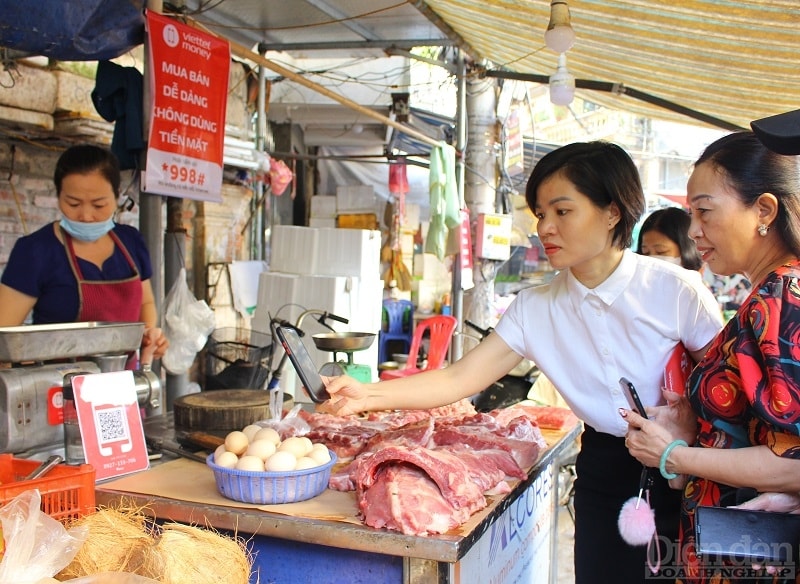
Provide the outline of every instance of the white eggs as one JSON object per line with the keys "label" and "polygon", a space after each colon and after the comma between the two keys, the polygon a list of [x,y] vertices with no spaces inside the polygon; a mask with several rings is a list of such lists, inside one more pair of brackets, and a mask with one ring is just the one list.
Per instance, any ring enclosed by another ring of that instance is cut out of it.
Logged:
{"label": "white eggs", "polygon": [[307,452],[307,443],[300,437],[296,437],[292,436],[282,441],[278,447],[278,452],[287,452],[293,455],[297,459],[304,457]]}
{"label": "white eggs", "polygon": [[282,472],[294,470],[297,464],[297,459],[291,452],[279,450],[269,457],[264,464],[267,471],[276,472]]}
{"label": "white eggs", "polygon": [[325,444],[314,443],[306,436],[291,436],[281,441],[280,434],[273,428],[251,424],[241,430],[228,433],[223,444],[214,450],[214,460],[217,465],[225,468],[259,472],[284,472],[310,469],[324,465],[331,461],[331,454]]}
{"label": "white eggs", "polygon": [[306,455],[308,455],[312,450],[314,445],[310,439],[304,436],[300,436],[302,437],[299,437],[300,441],[304,444],[306,449],[305,454]]}
{"label": "white eggs", "polygon": [[295,470],[303,470],[316,467],[320,465],[312,458],[308,457],[303,457],[298,459],[296,465]]}
{"label": "white eggs", "polygon": [[236,465],[236,470],[264,472],[265,468],[263,460],[256,456],[246,455],[241,457]]}
{"label": "white eggs", "polygon": [[255,435],[251,441],[264,440],[268,440],[276,446],[282,441],[279,434],[274,428],[268,427],[264,427],[259,430]]}
{"label": "white eggs", "polygon": [[249,440],[244,432],[240,431],[232,431],[225,437],[225,446],[226,450],[235,454],[238,456],[242,455],[246,450],[249,444]]}
{"label": "white eggs", "polygon": [[222,444],[216,448],[215,453],[214,451],[215,460],[218,460],[221,454],[227,451],[225,447],[224,443]]}
{"label": "white eggs", "polygon": [[319,450],[320,450],[326,453],[329,453],[328,448],[325,444],[319,443],[314,443],[312,447],[312,451]]}
{"label": "white eggs", "polygon": [[255,436],[263,427],[253,424],[243,427],[242,431],[247,437],[249,442],[253,442]]}
{"label": "white eggs", "polygon": [[218,465],[225,468],[235,468],[239,460],[237,456],[231,452],[225,451],[218,455],[216,453],[214,457],[214,462]]}
{"label": "white eggs", "polygon": [[317,465],[322,465],[330,461],[331,459],[330,453],[327,448],[323,444],[323,448],[321,449],[314,448],[308,455],[311,459],[315,461]]}
{"label": "white eggs", "polygon": [[249,444],[245,454],[259,457],[263,462],[276,452],[276,447],[270,440],[255,440]]}

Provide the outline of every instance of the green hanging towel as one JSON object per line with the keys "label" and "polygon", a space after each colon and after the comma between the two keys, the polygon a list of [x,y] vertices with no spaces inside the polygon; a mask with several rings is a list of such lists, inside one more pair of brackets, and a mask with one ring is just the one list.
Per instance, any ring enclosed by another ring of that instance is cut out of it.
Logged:
{"label": "green hanging towel", "polygon": [[448,234],[449,230],[458,227],[460,223],[458,193],[455,169],[455,149],[450,145],[440,141],[438,146],[432,148],[430,156],[429,173],[430,213],[430,224],[425,244],[425,252],[436,255],[442,261],[446,253]]}

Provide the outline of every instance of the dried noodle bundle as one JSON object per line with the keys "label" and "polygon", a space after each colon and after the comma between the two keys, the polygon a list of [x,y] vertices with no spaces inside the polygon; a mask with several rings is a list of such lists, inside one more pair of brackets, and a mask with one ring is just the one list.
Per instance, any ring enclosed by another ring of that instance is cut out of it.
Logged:
{"label": "dried noodle bundle", "polygon": [[76,520],[69,526],[82,525],[88,527],[88,537],[71,563],[58,574],[58,579],[62,581],[103,572],[123,572],[138,573],[153,542],[146,520],[140,508],[121,507],[115,509],[104,508]]}
{"label": "dried noodle bundle", "polygon": [[215,584],[222,582],[229,584],[248,584],[250,575],[251,563],[244,545],[241,541],[227,537],[214,531],[175,523],[167,523],[162,528],[161,535],[150,549],[141,574],[160,581],[165,584]]}

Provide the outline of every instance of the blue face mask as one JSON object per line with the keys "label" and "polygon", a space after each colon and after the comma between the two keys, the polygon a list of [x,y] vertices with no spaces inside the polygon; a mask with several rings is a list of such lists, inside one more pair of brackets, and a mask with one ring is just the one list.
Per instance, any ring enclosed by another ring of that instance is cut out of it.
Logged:
{"label": "blue face mask", "polygon": [[68,234],[77,239],[83,241],[92,242],[97,240],[114,228],[114,222],[113,217],[103,222],[94,222],[88,223],[84,222],[72,221],[66,218],[61,218],[60,225]]}

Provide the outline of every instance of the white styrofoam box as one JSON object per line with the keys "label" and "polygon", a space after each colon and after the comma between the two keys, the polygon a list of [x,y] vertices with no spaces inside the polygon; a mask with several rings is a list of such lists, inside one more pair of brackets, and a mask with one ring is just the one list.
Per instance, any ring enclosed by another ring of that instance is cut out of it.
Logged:
{"label": "white styrofoam box", "polygon": [[335,196],[321,195],[311,196],[310,215],[311,218],[335,218],[337,214],[337,199]]}
{"label": "white styrofoam box", "polygon": [[[294,323],[305,309],[315,309],[324,310],[350,320],[347,325],[330,319],[327,323],[339,332],[351,331],[376,333],[375,340],[369,348],[355,353],[353,359],[354,363],[370,365],[373,369],[373,379],[377,381],[377,363],[378,349],[377,334],[380,328],[383,282],[378,279],[362,280],[356,277],[342,276],[330,276],[266,273],[261,276],[259,295],[259,304],[256,309],[253,328],[268,326],[270,314]],[[333,354],[316,349],[312,334],[329,332],[310,315],[301,322],[301,328],[306,334],[301,338],[317,368],[333,359]],[[281,377],[281,387],[297,401],[304,402],[310,401],[303,391],[291,364],[287,363]],[[273,366],[277,365],[282,353],[280,349],[274,357]],[[337,360],[346,360],[346,354],[336,354]]]}
{"label": "white styrofoam box", "polygon": [[451,276],[446,264],[433,254],[424,253],[420,254],[414,254],[414,264],[413,276],[426,280],[436,281],[443,280],[449,280]]}
{"label": "white styrofoam box", "polygon": [[336,217],[329,218],[327,217],[313,217],[313,216],[309,218],[309,227],[318,228],[336,228],[337,224],[337,220]]}
{"label": "white styrofoam box", "polygon": [[408,232],[414,233],[420,229],[420,204],[406,203],[404,206],[404,215],[402,220],[401,231]]}
{"label": "white styrofoam box", "polygon": [[317,252],[319,248],[319,228],[297,226],[275,225],[272,230],[270,267],[270,271],[301,274],[317,274],[318,259]]}
{"label": "white styrofoam box", "polygon": [[376,212],[378,204],[374,189],[371,185],[343,185],[337,187],[336,198],[337,213],[353,213]]}
{"label": "white styrofoam box", "polygon": [[399,233],[399,241],[402,254],[413,254],[414,250],[414,234],[405,232],[407,233]]}
{"label": "white styrofoam box", "polygon": [[381,326],[382,310],[382,304],[384,289],[384,282],[380,279],[361,279],[359,287],[359,297],[358,295],[359,308],[356,314],[351,315],[351,329],[363,332],[378,332]]}
{"label": "white styrofoam box", "polygon": [[432,312],[435,304],[436,300],[440,298],[439,290],[439,286],[435,283],[422,280],[412,280],[411,300],[420,312]]}
{"label": "white styrofoam box", "polygon": [[289,319],[287,307],[291,306],[295,301],[300,280],[300,275],[274,272],[264,272],[259,275],[258,296],[251,329],[263,332],[270,332],[269,324],[271,316]]}
{"label": "white styrofoam box", "polygon": [[377,230],[342,229],[334,228],[319,228],[317,239],[315,274],[326,275],[340,275],[353,276],[368,280],[380,278],[380,261],[381,233]]}

